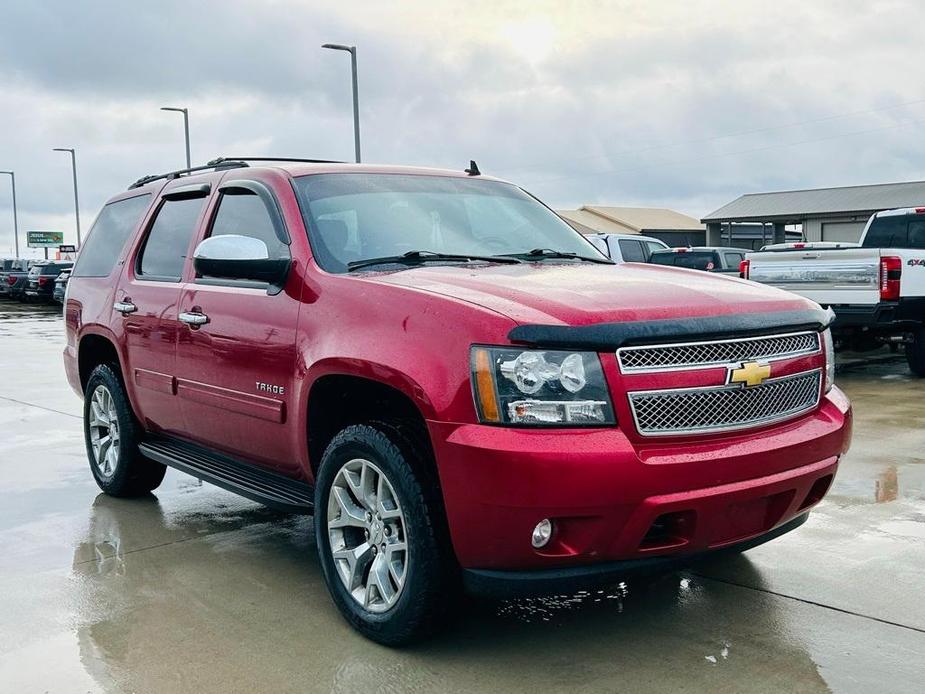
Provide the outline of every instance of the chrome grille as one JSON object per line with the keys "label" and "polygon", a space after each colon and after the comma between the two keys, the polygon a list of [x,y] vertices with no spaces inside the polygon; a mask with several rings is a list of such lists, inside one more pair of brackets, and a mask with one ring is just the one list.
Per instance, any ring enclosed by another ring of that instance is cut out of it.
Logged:
{"label": "chrome grille", "polygon": [[819,401],[821,373],[819,369],[798,374],[772,379],[753,387],[731,386],[632,392],[628,394],[637,429],[641,435],[666,435],[693,434],[732,430],[758,426],[783,420],[813,409]]}
{"label": "chrome grille", "polygon": [[725,340],[620,348],[616,353],[623,373],[711,366],[753,360],[770,361],[818,352],[820,348],[819,332],[802,332],[781,335]]}

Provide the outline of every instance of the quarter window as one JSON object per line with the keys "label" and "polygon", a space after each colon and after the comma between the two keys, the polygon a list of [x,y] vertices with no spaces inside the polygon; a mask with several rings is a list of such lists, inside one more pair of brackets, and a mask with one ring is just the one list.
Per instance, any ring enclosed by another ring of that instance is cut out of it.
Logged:
{"label": "quarter window", "polygon": [[156,279],[180,281],[190,242],[206,199],[205,197],[175,200],[165,200],[158,211],[145,243],[138,268],[140,275]]}
{"label": "quarter window", "polygon": [[119,258],[128,238],[137,227],[150,202],[150,193],[109,203],[105,205],[91,228],[87,239],[84,243],[73,272],[73,277],[105,277],[110,274]]}

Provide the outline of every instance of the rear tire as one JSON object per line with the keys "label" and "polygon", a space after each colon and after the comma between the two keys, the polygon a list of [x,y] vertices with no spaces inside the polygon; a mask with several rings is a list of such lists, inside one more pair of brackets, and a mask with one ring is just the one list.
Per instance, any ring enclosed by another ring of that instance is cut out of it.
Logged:
{"label": "rear tire", "polygon": [[316,481],[314,519],[315,536],[324,577],[334,602],[346,620],[364,636],[383,645],[398,646],[414,642],[435,631],[455,601],[455,573],[450,546],[443,530],[443,510],[439,490],[422,464],[428,453],[403,427],[377,422],[347,427],[334,437],[323,455]]}
{"label": "rear tire", "polygon": [[913,341],[905,345],[906,358],[911,371],[916,377],[925,378],[925,327],[920,327],[913,332]]}
{"label": "rear tire", "polygon": [[93,370],[87,382],[84,399],[84,428],[86,449],[92,474],[101,490],[109,495],[119,497],[130,497],[143,495],[157,488],[161,484],[167,467],[143,457],[138,448],[143,432],[130,407],[122,381],[110,366],[103,364]]}

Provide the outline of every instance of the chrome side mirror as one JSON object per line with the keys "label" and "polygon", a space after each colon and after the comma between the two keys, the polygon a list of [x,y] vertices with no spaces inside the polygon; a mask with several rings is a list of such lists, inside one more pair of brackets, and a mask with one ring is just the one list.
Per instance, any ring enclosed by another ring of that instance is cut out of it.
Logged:
{"label": "chrome side mirror", "polygon": [[222,235],[204,239],[197,246],[194,253],[194,267],[198,276],[209,278],[244,280],[266,282],[279,290],[285,281],[291,263],[290,258],[270,259],[267,245],[262,241],[252,237],[237,235]]}

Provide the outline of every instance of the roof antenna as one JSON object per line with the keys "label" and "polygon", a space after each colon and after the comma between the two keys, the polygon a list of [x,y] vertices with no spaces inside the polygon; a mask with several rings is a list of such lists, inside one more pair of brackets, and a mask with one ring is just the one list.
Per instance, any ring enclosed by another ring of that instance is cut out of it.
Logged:
{"label": "roof antenna", "polygon": [[477,176],[482,175],[475,160],[470,160],[470,164],[469,168],[465,169],[465,172],[470,176]]}

